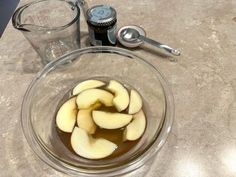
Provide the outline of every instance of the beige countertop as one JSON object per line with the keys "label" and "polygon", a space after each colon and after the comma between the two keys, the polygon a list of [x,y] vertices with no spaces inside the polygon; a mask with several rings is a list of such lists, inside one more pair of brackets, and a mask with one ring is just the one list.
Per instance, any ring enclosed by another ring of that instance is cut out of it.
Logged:
{"label": "beige countertop", "polygon": [[[168,57],[157,57],[161,51],[147,45],[133,51],[144,57],[164,74],[172,89],[175,100],[175,117],[172,131],[166,143],[153,162],[126,176],[145,177],[236,177],[236,171],[236,57],[236,0],[167,0],[122,0],[118,1],[112,0],[108,1],[102,0],[88,0],[89,5],[100,3],[108,3],[115,7],[118,13],[118,26],[132,24],[141,25],[150,37],[167,43],[182,50],[182,55],[174,62]],[[39,57],[20,32],[14,29],[10,22],[0,41],[0,120],[1,124],[0,131],[0,162],[0,177],[23,177],[27,176],[38,177],[61,177],[65,175],[52,169],[37,158],[27,144],[20,126],[20,115],[22,99],[29,84],[41,67]],[[83,35],[81,41],[84,48],[87,36],[86,27],[83,18],[81,18]]]}

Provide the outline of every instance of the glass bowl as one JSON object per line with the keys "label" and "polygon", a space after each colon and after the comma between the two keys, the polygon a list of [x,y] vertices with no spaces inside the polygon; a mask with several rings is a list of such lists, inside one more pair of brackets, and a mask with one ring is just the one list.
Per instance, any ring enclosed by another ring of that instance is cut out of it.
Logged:
{"label": "glass bowl", "polygon": [[[30,85],[23,100],[21,121],[24,134],[29,144],[38,157],[55,169],[71,175],[96,176],[94,175],[111,176],[120,175],[134,170],[138,168],[146,162],[158,152],[164,144],[171,129],[174,113],[173,97],[162,74],[154,67],[144,59],[127,50],[113,47],[91,47],[77,50],[65,55],[59,59],[48,64],[35,78]],[[90,160],[79,157],[67,149],[60,140],[56,132],[55,121],[55,115],[58,105],[65,95],[78,83],[84,80],[92,78],[96,78],[107,81],[111,79],[115,79],[126,85],[133,87],[141,94],[144,101],[144,107],[147,120],[147,124],[145,132],[135,147],[126,153],[118,157],[112,159]]]}

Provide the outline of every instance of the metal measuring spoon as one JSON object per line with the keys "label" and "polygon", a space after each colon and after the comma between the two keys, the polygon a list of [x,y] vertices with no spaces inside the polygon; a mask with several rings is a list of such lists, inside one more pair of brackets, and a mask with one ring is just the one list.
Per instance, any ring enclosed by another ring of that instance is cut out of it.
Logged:
{"label": "metal measuring spoon", "polygon": [[159,42],[146,37],[145,36],[145,32],[141,27],[135,26],[125,26],[120,29],[117,34],[117,37],[121,44],[127,47],[137,47],[143,43],[144,42],[146,42],[150,44],[165,50],[170,53],[176,56],[178,56],[180,55],[180,51],[176,49],[174,49],[166,45]]}

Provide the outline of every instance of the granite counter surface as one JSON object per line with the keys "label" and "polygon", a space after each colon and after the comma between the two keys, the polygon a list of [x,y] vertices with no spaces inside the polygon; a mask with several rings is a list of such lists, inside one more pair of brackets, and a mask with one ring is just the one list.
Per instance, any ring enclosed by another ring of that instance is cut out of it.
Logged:
{"label": "granite counter surface", "polygon": [[[148,36],[159,40],[181,49],[182,55],[175,61],[171,61],[173,58],[159,54],[161,50],[145,45],[134,52],[144,57],[149,62],[160,69],[168,81],[172,89],[175,100],[175,117],[172,131],[165,145],[153,161],[127,176],[146,177],[236,177],[236,57],[236,0],[230,0],[167,0],[139,0],[135,1],[129,0],[111,1],[99,0],[94,1],[88,0],[89,5],[101,3],[108,3],[115,7],[118,13],[118,26],[133,24],[139,25],[146,29]],[[23,96],[29,84],[36,74],[42,67],[39,57],[21,33],[13,28],[10,22],[0,41],[0,123],[0,140],[1,144],[0,151],[0,177],[23,177],[27,176],[42,177],[61,177],[65,175],[52,169],[36,157],[26,142],[20,126],[20,113]],[[87,29],[84,21],[81,17],[82,47],[86,47]],[[20,4],[27,2],[23,0]]]}

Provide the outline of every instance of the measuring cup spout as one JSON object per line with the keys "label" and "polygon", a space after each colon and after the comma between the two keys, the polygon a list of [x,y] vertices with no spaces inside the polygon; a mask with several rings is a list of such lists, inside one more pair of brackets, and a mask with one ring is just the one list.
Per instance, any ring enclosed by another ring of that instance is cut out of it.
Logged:
{"label": "measuring cup spout", "polygon": [[21,15],[24,9],[28,7],[26,4],[25,6],[23,6],[17,9],[14,13],[12,17],[12,23],[13,27],[19,30],[24,31],[30,31],[23,23],[22,25],[21,19]]}

